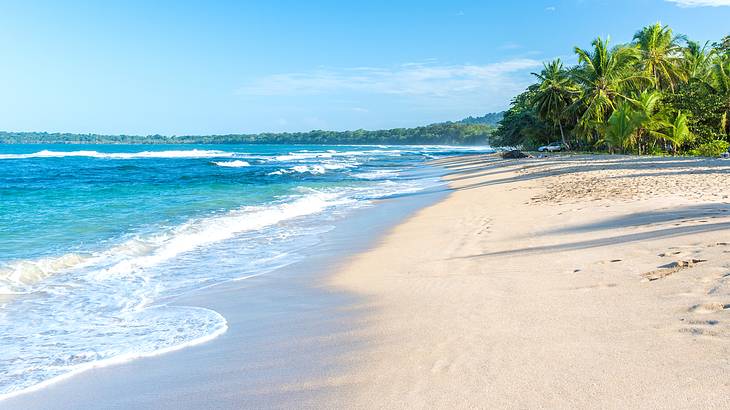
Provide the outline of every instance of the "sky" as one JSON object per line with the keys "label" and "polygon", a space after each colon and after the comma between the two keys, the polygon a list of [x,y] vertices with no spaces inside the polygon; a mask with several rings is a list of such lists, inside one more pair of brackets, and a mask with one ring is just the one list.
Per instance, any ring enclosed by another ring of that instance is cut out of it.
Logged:
{"label": "sky", "polygon": [[575,64],[574,46],[587,47],[596,36],[610,36],[613,44],[630,41],[636,30],[658,21],[698,41],[717,40],[730,33],[730,0],[642,0],[428,1],[199,1],[154,2],[0,1],[0,130],[151,135],[185,135],[409,127],[479,115],[508,108],[510,99],[527,86],[544,61],[556,58]]}

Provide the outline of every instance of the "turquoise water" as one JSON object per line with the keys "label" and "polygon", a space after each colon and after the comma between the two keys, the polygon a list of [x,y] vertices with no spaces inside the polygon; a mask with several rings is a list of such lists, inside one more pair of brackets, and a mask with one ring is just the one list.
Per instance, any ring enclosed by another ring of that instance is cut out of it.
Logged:
{"label": "turquoise water", "polygon": [[0,399],[88,368],[164,352],[211,339],[227,330],[226,319],[213,310],[168,304],[175,296],[230,280],[245,280],[306,258],[306,251],[353,209],[371,206],[374,200],[417,192],[441,183],[438,179],[417,176],[413,168],[426,160],[456,153],[490,151],[487,147],[467,148],[410,146],[406,147],[229,145],[182,146],[62,145],[0,145]]}

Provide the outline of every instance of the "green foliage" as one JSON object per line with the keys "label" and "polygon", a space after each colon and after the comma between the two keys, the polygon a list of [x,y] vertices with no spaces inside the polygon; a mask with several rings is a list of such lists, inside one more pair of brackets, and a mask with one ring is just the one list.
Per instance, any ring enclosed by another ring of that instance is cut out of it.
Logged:
{"label": "green foliage", "polygon": [[712,88],[721,98],[723,104],[720,127],[723,132],[728,136],[730,136],[730,53],[726,52],[723,56],[717,58],[712,68],[711,73],[710,84]]}
{"label": "green foliage", "polygon": [[547,63],[540,74],[534,74],[538,81],[515,99],[494,134],[493,145],[522,145],[526,147],[554,140],[558,128],[569,146],[582,149],[645,154],[699,152],[719,145],[716,141],[730,141],[730,35],[717,43],[703,45],[674,34],[668,26],[653,24],[638,30],[630,44],[609,47],[609,39],[596,38],[589,49],[574,48],[579,64],[565,69],[559,60]]}
{"label": "green foliage", "polygon": [[552,126],[541,120],[532,108],[532,102],[537,91],[537,86],[531,86],[528,90],[514,98],[510,108],[505,114],[497,129],[492,136],[490,140],[491,145],[496,146],[532,148],[551,142],[550,136],[553,134]]}
{"label": "green foliage", "polygon": [[575,47],[580,64],[572,70],[573,77],[581,89],[580,97],[575,102],[582,112],[579,121],[584,128],[600,130],[600,124],[605,122],[620,101],[629,99],[629,92],[638,89],[648,81],[647,77],[635,69],[639,59],[637,49],[633,47],[619,46],[613,49],[609,49],[609,41],[598,38],[592,42],[593,50],[585,50]]}
{"label": "green foliage", "polygon": [[639,67],[653,82],[655,87],[662,90],[673,89],[679,83],[686,79],[686,73],[681,70],[680,64],[682,52],[679,42],[681,37],[676,37],[668,26],[662,26],[659,23],[645,27],[634,35],[634,43],[639,51]]}
{"label": "green foliage", "polygon": [[[655,142],[660,141],[664,142],[665,151],[668,151],[670,146],[673,153],[678,153],[684,147],[694,141],[695,137],[690,130],[688,124],[688,119],[686,115],[680,111],[676,115],[672,121],[660,121],[656,123],[660,126],[648,132],[654,138]],[[657,146],[653,146],[649,149],[654,150]]]}
{"label": "green foliage", "polygon": [[670,128],[670,133],[665,135],[667,139],[668,139],[678,147],[685,145],[693,140],[694,136],[691,132],[689,128],[687,116],[681,112],[678,112],[676,117]]}
{"label": "green foliage", "polygon": [[709,77],[709,73],[713,58],[717,50],[708,48],[709,41],[702,46],[698,43],[690,40],[687,42],[687,46],[683,51],[683,58],[680,62],[681,67],[685,74],[687,81],[704,81]]}
{"label": "green foliage", "polygon": [[564,145],[568,145],[564,134],[563,123],[567,113],[567,109],[572,103],[575,97],[578,93],[578,89],[564,68],[559,58],[549,63],[544,64],[544,68],[540,74],[534,73],[532,74],[540,80],[539,86],[532,97],[531,102],[540,120],[546,122],[552,122],[559,128],[561,139]]}
{"label": "green foliage", "polygon": [[715,91],[723,95],[728,95],[730,92],[730,57],[720,57],[722,58],[717,58],[711,69],[710,84]]}
{"label": "green foliage", "polygon": [[612,151],[617,149],[623,151],[634,145],[636,136],[635,132],[639,124],[637,113],[633,111],[628,102],[622,102],[612,114],[608,120],[605,130],[605,141]]}
{"label": "green foliage", "polygon": [[713,140],[700,145],[695,149],[688,152],[692,155],[696,155],[710,157],[717,157],[726,152],[730,146],[729,142],[722,140]]}
{"label": "green foliage", "polygon": [[466,118],[455,122],[462,124],[483,124],[495,126],[502,120],[504,116],[504,112],[498,112],[494,113],[488,113],[483,116],[479,117],[474,117],[470,116]]}
{"label": "green foliage", "polygon": [[665,103],[671,109],[688,114],[688,126],[692,133],[697,136],[700,142],[725,138],[725,134],[721,126],[723,114],[725,110],[725,102],[721,95],[715,92],[704,82],[691,80],[687,83],[680,86],[675,93],[665,95]]}
{"label": "green foliage", "polygon": [[301,133],[276,133],[199,136],[163,136],[159,135],[143,136],[82,134],[19,133],[0,132],[0,143],[55,143],[68,144],[77,143],[100,144],[268,144],[314,144],[318,145],[341,144],[433,144],[466,145],[487,144],[494,127],[489,125],[477,124],[442,123],[421,127],[372,131],[360,130],[339,132],[318,130]]}
{"label": "green foliage", "polygon": [[721,41],[714,43],[713,44],[713,49],[722,54],[729,55],[730,55],[730,35],[726,35]]}

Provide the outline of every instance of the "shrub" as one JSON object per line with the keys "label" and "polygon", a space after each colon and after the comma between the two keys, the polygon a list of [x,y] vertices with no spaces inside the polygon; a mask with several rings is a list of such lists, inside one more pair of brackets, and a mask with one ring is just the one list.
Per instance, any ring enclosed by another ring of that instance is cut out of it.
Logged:
{"label": "shrub", "polygon": [[726,141],[722,140],[713,140],[700,145],[695,149],[688,152],[692,155],[695,155],[711,157],[717,157],[724,153],[728,151],[728,147],[730,147],[730,143]]}

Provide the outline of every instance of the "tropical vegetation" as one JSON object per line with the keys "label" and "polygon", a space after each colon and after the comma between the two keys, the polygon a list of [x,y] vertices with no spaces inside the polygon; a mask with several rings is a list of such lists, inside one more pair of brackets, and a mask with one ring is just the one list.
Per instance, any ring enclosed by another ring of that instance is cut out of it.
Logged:
{"label": "tropical vegetation", "polygon": [[589,48],[574,47],[578,65],[566,67],[560,59],[544,63],[543,70],[533,74],[536,81],[514,99],[491,139],[492,145],[530,148],[560,140],[566,147],[577,150],[594,150],[620,153],[717,155],[727,150],[730,140],[730,35],[718,42],[701,44],[676,33],[669,27],[657,23],[643,28],[635,33],[631,42],[612,46],[609,38],[595,38]]}
{"label": "tropical vegetation", "polygon": [[321,130],[293,133],[278,133],[176,136],[152,135],[145,136],[133,135],[109,135],[30,132],[0,132],[0,143],[11,144],[213,144],[311,144],[319,145],[340,144],[397,144],[470,145],[487,144],[495,126],[487,123],[473,123],[467,119],[466,123],[458,122],[442,123],[419,127],[382,130],[326,131]]}

